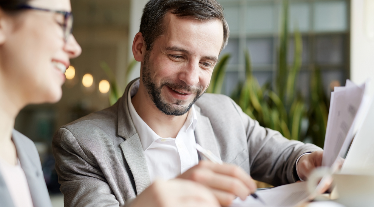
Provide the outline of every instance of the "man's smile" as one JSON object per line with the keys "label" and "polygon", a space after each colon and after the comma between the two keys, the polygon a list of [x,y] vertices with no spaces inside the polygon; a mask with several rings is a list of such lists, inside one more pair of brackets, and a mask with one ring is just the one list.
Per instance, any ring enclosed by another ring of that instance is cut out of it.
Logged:
{"label": "man's smile", "polygon": [[166,87],[171,95],[176,99],[181,100],[186,100],[190,98],[193,94],[194,93],[192,93],[178,89],[175,89],[168,86],[166,86]]}
{"label": "man's smile", "polygon": [[176,92],[183,95],[187,95],[192,94],[190,92],[181,90],[180,89],[176,89],[172,87],[168,87],[175,92]]}

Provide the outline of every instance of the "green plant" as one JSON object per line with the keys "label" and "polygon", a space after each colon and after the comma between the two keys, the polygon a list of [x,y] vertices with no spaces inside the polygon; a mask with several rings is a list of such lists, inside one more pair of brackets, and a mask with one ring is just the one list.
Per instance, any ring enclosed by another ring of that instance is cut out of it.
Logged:
{"label": "green plant", "polygon": [[310,84],[311,84],[310,101],[308,112],[308,118],[309,126],[307,131],[306,136],[311,138],[314,144],[318,146],[323,147],[324,143],[324,139],[326,131],[327,121],[328,115],[329,101],[324,91],[323,87],[322,80],[319,68],[315,68],[313,71]]}
{"label": "green plant", "polygon": [[[114,74],[112,70],[108,65],[106,62],[102,62],[101,65],[101,67],[105,72],[109,79],[110,86],[109,99],[110,105],[112,105],[116,103],[119,98],[123,95],[124,89],[126,87],[123,87],[119,86],[117,82]],[[131,73],[135,67],[137,61],[133,59],[128,66],[126,70],[125,76],[125,80],[126,84],[130,81],[129,78]]]}
{"label": "green plant", "polygon": [[214,70],[211,79],[210,84],[206,92],[209,93],[216,93],[220,95],[223,84],[226,68],[228,61],[230,57],[230,54],[226,54],[221,57]]}
{"label": "green plant", "polygon": [[279,131],[287,138],[295,140],[299,140],[301,136],[301,124],[306,112],[306,105],[301,95],[297,94],[295,87],[296,79],[300,69],[301,64],[302,42],[300,33],[296,30],[294,34],[294,61],[291,67],[289,67],[287,62],[288,40],[288,0],[284,1],[283,12],[284,12],[280,36],[280,45],[278,51],[278,69],[276,75],[276,83],[273,92],[270,81],[262,87],[261,87],[252,73],[250,56],[248,52],[245,52],[245,59],[246,79],[244,83],[239,83],[237,88],[232,95],[232,97],[244,111],[246,113],[251,117],[257,120],[263,126]]}
{"label": "green plant", "polygon": [[[279,41],[280,45],[278,51],[278,69],[276,73],[276,79],[274,87],[270,81],[261,87],[255,78],[252,73],[250,56],[248,52],[245,52],[245,62],[246,78],[244,83],[239,83],[231,96],[242,109],[246,113],[252,118],[257,120],[263,126],[279,131],[286,137],[293,140],[302,140],[306,137],[311,137],[314,143],[319,146],[323,146],[327,122],[328,104],[328,100],[323,90],[320,71],[317,69],[313,70],[311,81],[311,96],[308,103],[296,89],[296,82],[301,66],[302,58],[302,40],[301,35],[296,28],[294,35],[294,61],[290,67],[287,62],[289,30],[288,29],[288,0],[284,0],[282,24]],[[302,126],[303,121],[309,125],[306,128]]]}

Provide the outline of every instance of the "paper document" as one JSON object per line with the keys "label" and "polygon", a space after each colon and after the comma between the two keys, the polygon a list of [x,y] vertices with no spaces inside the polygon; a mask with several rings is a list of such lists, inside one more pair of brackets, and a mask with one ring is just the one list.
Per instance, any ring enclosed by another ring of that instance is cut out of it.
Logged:
{"label": "paper document", "polygon": [[357,130],[356,126],[360,125],[360,121],[357,118],[358,111],[362,108],[366,87],[366,83],[362,85],[358,86],[351,82],[352,81],[347,80],[346,86],[342,87],[335,87],[334,92],[331,93],[331,100],[326,133],[325,140],[324,148],[323,161],[322,165],[331,167],[337,161],[339,157],[344,157],[345,154]]}
{"label": "paper document", "polygon": [[[341,170],[343,173],[346,169],[362,167],[374,166],[374,151],[372,150],[374,145],[374,101],[366,95],[367,82],[361,85],[356,85],[347,79],[346,86],[335,88],[331,95],[331,99],[325,141],[322,165],[330,167],[336,172],[339,168],[337,164],[340,158],[345,158],[344,164]],[[300,182],[281,186],[265,190],[257,191],[256,194],[266,203],[264,204],[250,196],[244,202],[237,198],[230,207],[261,207],[272,206],[285,207],[298,206],[307,202],[311,195],[307,189],[307,182]],[[320,184],[322,187],[325,179],[321,179]]]}
{"label": "paper document", "polygon": [[364,114],[366,115],[358,132],[354,140],[353,141],[341,171],[343,172],[347,169],[357,168],[374,167],[374,153],[373,149],[374,143],[374,135],[373,131],[374,127],[374,101],[368,106],[370,106],[369,110],[366,110]]}
{"label": "paper document", "polygon": [[259,201],[250,196],[249,195],[245,201],[243,201],[238,198],[234,201],[230,207],[265,207],[269,206],[286,207],[298,206],[298,205],[307,201],[309,194],[307,188],[307,182],[298,182],[300,183],[295,183],[281,186],[269,189],[257,191],[256,194],[267,204],[265,205]]}

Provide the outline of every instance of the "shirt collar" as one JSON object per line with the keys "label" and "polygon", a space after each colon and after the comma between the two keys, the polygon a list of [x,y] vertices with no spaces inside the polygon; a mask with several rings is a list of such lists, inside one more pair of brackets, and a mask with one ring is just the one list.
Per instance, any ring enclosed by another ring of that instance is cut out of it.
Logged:
{"label": "shirt collar", "polygon": [[187,132],[190,129],[195,130],[197,122],[197,117],[196,112],[193,104],[192,106],[189,111],[189,112],[185,125],[188,124],[186,130]]}
{"label": "shirt collar", "polygon": [[[137,92],[139,88],[140,80],[136,80],[131,86],[128,95],[128,104],[131,117],[134,123],[134,125],[137,131],[144,150],[144,151],[147,150],[152,143],[161,137],[154,132],[142,119],[138,114],[135,109],[131,101],[131,97],[133,97]],[[193,104],[189,111],[186,121],[181,130],[185,130],[186,132],[189,130],[195,130],[197,122],[197,117],[194,106]]]}

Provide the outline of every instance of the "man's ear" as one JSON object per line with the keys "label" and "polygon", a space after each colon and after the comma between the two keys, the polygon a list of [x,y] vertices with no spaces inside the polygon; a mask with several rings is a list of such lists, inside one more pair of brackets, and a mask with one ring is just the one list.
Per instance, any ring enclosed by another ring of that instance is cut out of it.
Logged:
{"label": "man's ear", "polygon": [[134,38],[132,48],[133,55],[136,61],[141,62],[143,61],[145,55],[146,49],[146,44],[142,35],[142,33],[138,32]]}

